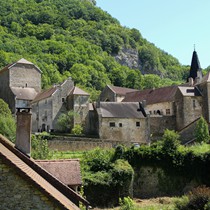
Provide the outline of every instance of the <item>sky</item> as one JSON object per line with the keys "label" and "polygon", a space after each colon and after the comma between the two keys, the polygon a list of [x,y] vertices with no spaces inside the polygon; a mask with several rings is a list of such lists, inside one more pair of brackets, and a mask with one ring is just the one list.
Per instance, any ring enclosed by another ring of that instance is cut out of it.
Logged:
{"label": "sky", "polygon": [[210,66],[210,0],[137,0],[96,0],[97,4],[95,5],[108,12],[108,13],[119,21],[121,25],[130,28],[135,28],[139,30],[142,36],[157,47],[177,58],[182,65],[191,65],[192,54],[195,46],[201,66],[203,69]]}

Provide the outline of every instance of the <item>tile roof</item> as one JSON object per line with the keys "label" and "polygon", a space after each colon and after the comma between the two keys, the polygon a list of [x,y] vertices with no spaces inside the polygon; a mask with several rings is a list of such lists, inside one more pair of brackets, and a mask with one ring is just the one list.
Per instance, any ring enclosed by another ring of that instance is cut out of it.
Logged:
{"label": "tile roof", "polygon": [[81,173],[80,168],[80,164],[79,160],[75,159],[71,159],[67,160],[38,160],[34,161],[58,179],[65,184],[69,186],[78,186],[82,184]]}
{"label": "tile roof", "polygon": [[75,200],[83,202],[86,205],[90,204],[89,203],[79,195],[75,192],[69,188],[53,176],[43,169],[43,168],[36,164],[34,160],[26,156],[18,150],[15,148],[14,144],[1,135],[0,136],[0,157],[3,157],[10,162],[11,165],[18,170],[22,172],[21,174],[31,180],[33,185],[35,185],[41,189],[43,191],[49,196],[64,209],[80,210],[79,209],[75,204],[74,205]]}
{"label": "tile roof", "polygon": [[13,92],[17,99],[28,100],[32,101],[32,100],[36,97],[37,93],[34,88],[22,87],[24,88],[20,87],[11,87],[12,92]]}
{"label": "tile roof", "polygon": [[122,87],[115,86],[109,85],[107,85],[109,88],[117,94],[120,95],[125,95],[126,93],[131,92],[137,91],[139,90],[133,89]]}
{"label": "tile roof", "polygon": [[51,96],[52,96],[52,94],[56,92],[57,88],[58,87],[52,87],[49,89],[45,90],[38,94],[32,102],[33,103],[34,103],[47,98]]}
{"label": "tile roof", "polygon": [[30,62],[23,58],[21,58],[21,59],[13,63],[9,64],[2,69],[1,68],[0,73],[2,73],[7,70],[9,69],[17,64],[24,64],[31,65],[35,66],[37,70],[41,73],[42,71],[34,64]]}
{"label": "tile roof", "polygon": [[174,97],[176,92],[178,88],[178,86],[170,86],[168,87],[164,87],[156,89],[149,89],[127,93],[123,101],[124,102],[141,102],[144,100],[146,100],[146,104],[152,104],[164,102],[170,102],[174,100]]}
{"label": "tile roof", "polygon": [[108,102],[110,103],[104,102],[100,102],[100,106],[98,110],[101,113],[102,117],[107,118],[142,118],[144,117],[142,113],[136,110],[139,109],[139,103],[137,102]]}
{"label": "tile roof", "polygon": [[74,86],[70,92],[70,95],[81,95],[86,96],[84,95],[88,96],[91,94],[89,94],[78,87]]}

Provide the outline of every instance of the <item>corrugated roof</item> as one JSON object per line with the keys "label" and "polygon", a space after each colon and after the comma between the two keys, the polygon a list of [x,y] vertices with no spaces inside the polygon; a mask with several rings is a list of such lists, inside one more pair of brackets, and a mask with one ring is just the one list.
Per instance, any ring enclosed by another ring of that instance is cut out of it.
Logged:
{"label": "corrugated roof", "polygon": [[57,89],[57,87],[53,87],[47,90],[45,90],[38,94],[32,102],[33,103],[34,103],[47,98],[51,96],[52,96],[52,95]]}
{"label": "corrugated roof", "polygon": [[20,87],[11,87],[11,89],[14,94],[17,98],[18,99],[26,100],[30,100],[30,101],[34,99],[36,97],[37,93],[34,88],[22,87],[24,88]]}
{"label": "corrugated roof", "polygon": [[100,107],[99,109],[102,116],[102,117],[107,118],[142,118],[144,117],[142,113],[136,110],[139,109],[139,103],[134,102],[108,102],[110,103],[104,102],[100,102]]}
{"label": "corrugated roof", "polygon": [[137,91],[139,90],[129,88],[114,86],[110,85],[106,85],[117,94],[120,95],[125,95],[126,93],[131,92]]}
{"label": "corrugated roof", "polygon": [[65,184],[71,186],[77,185],[77,186],[82,184],[81,173],[80,168],[80,164],[79,160],[74,159],[70,159],[68,160],[44,160],[34,161],[37,163],[55,177]]}
{"label": "corrugated roof", "polygon": [[141,102],[144,100],[146,100],[146,104],[152,104],[164,102],[170,102],[174,100],[174,97],[177,90],[178,86],[171,86],[167,87],[164,87],[156,89],[148,89],[140,91],[133,92],[127,93],[123,101],[124,102]]}
{"label": "corrugated roof", "polygon": [[[74,204],[65,196],[53,186],[45,179],[22,160],[8,148],[2,143],[3,139],[2,138],[4,137],[0,136],[0,154],[4,156],[12,165],[22,171],[24,175],[31,179],[31,180],[44,190],[51,196],[59,202],[64,208],[69,209],[79,210],[79,208]],[[4,142],[5,144],[5,139]]]}
{"label": "corrugated roof", "polygon": [[70,95],[79,95],[88,96],[91,94],[89,94],[78,87],[74,86],[70,92]]}

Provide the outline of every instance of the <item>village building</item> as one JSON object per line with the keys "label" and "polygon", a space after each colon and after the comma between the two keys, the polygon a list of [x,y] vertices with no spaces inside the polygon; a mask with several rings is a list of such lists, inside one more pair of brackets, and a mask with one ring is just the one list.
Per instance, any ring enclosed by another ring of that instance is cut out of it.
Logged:
{"label": "village building", "polygon": [[[35,162],[30,156],[30,152],[31,114],[29,109],[18,109],[17,114],[17,132],[15,145],[0,134],[0,170],[1,174],[0,181],[0,201],[2,210],[3,209],[62,209],[79,210],[79,202],[82,202],[88,209],[89,203],[73,190],[60,180],[53,173],[49,172]],[[66,170],[65,172],[71,177],[72,169],[69,174]],[[74,171],[74,176],[76,176]]]}
{"label": "village building", "polygon": [[16,111],[17,106],[18,107],[26,107],[30,106],[30,103],[36,96],[41,90],[41,71],[37,66],[30,62],[22,58],[18,61],[11,64],[3,68],[0,72],[0,98],[2,98],[9,106],[9,107],[14,115]]}
{"label": "village building", "polygon": [[112,141],[118,141],[122,143],[124,142],[134,143],[145,144],[149,143],[150,139],[149,140],[150,132],[149,127],[150,127],[149,123],[149,119],[144,111],[145,110],[140,110],[139,103],[111,102],[100,102],[95,108],[95,114],[97,115],[95,119],[97,119],[96,128],[98,134],[100,138]]}
{"label": "village building", "polygon": [[136,91],[138,90],[134,89],[122,87],[115,86],[111,85],[107,85],[103,90],[100,95],[99,97],[99,101],[104,102],[121,102],[125,97],[126,93]]}

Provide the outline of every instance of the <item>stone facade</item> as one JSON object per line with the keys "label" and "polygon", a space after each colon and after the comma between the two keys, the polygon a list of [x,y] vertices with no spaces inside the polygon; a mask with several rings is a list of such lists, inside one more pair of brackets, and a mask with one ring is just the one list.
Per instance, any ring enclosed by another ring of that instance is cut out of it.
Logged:
{"label": "stone facade", "polygon": [[27,179],[20,173],[12,167],[9,166],[7,161],[1,158],[1,155],[0,157],[0,175],[1,173],[0,180],[0,197],[1,209],[14,209],[18,210],[27,209],[38,209],[49,210],[56,209],[54,210],[62,209],[54,202],[56,201],[52,200],[38,189],[38,188],[31,184],[29,179]]}
{"label": "stone facade", "polygon": [[50,131],[58,129],[57,125],[57,121],[60,115],[67,112],[67,97],[74,86],[74,82],[69,78],[61,84],[53,88],[50,89],[53,91],[45,91],[37,96],[32,103],[32,107],[33,115],[32,122],[33,126],[32,129],[34,132],[41,131]]}
{"label": "stone facade", "polygon": [[[124,142],[138,143],[142,144],[149,143],[148,134],[149,130],[148,129],[148,125],[147,118],[137,118],[131,119],[133,118],[128,119],[122,118],[103,118],[99,119],[100,124],[99,125],[99,135],[101,139],[106,139],[111,141],[116,140],[118,140]],[[113,127],[110,125],[112,124],[116,125]]]}
{"label": "stone facade", "polygon": [[16,96],[12,90],[12,87],[21,88],[26,88],[24,89],[30,88],[30,92],[32,87],[37,93],[41,91],[41,71],[33,64],[29,62],[24,59],[20,59],[20,60],[12,64],[11,64],[0,71],[0,98],[2,98],[9,106],[9,107],[14,115],[16,109],[17,101]]}

